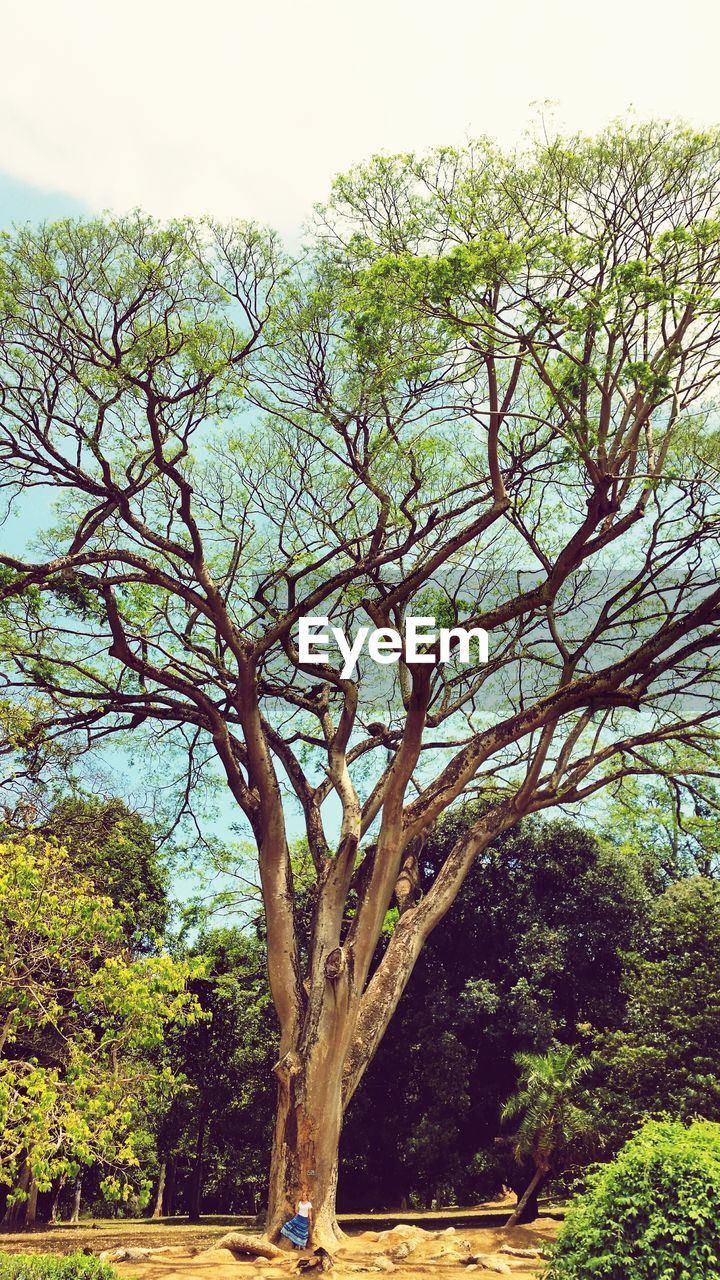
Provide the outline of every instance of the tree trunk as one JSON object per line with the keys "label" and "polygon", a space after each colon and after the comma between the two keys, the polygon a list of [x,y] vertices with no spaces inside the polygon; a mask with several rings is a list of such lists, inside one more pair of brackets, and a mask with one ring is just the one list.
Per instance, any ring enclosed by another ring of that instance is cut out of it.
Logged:
{"label": "tree trunk", "polygon": [[524,1212],[532,1197],[537,1195],[540,1186],[547,1175],[547,1171],[538,1167],[524,1192],[511,1216],[505,1224],[505,1228],[510,1228],[519,1224],[523,1217]]}
{"label": "tree trunk", "polygon": [[[494,810],[460,838],[437,881],[418,904],[408,898],[379,964],[369,977],[377,945],[396,886],[404,852],[402,798],[417,760],[424,721],[423,680],[416,678],[406,738],[397,758],[403,763],[390,773],[379,837],[358,884],[359,905],[343,937],[343,919],[362,827],[360,804],[344,770],[341,746],[334,752],[331,765],[343,806],[342,833],[336,856],[324,862],[314,909],[309,962],[304,980],[293,910],[292,878],[279,789],[258,721],[256,739],[247,739],[256,757],[254,768],[268,807],[268,819],[258,822],[261,877],[267,927],[268,975],[281,1035],[279,1060],[274,1069],[278,1078],[278,1097],[268,1194],[267,1235],[274,1242],[284,1222],[295,1213],[299,1198],[313,1203],[312,1243],[332,1251],[342,1237],[336,1218],[338,1148],[344,1111],[378,1046],[401,997],[425,940],[450,908],[475,859],[499,833],[516,822],[521,812],[508,808]],[[336,743],[350,732],[351,716],[335,736]]]}
{"label": "tree trunk", "polygon": [[78,1176],[75,1182],[74,1191],[74,1199],[72,1212],[70,1220],[71,1223],[76,1223],[79,1221],[82,1193],[82,1177]]}
{"label": "tree trunk", "polygon": [[21,1168],[15,1192],[24,1193],[22,1200],[15,1200],[7,1204],[2,1221],[2,1226],[18,1226],[24,1223],[26,1219],[27,1195],[31,1180],[30,1167],[26,1159]]}
{"label": "tree trunk", "polygon": [[154,1220],[162,1217],[163,1213],[163,1201],[166,1178],[167,1164],[164,1159],[160,1165],[156,1195],[154,1207],[151,1216]]}
{"label": "tree trunk", "polygon": [[277,1239],[282,1224],[296,1213],[298,1199],[309,1199],[313,1204],[312,1244],[332,1251],[343,1237],[336,1220],[336,1198],[338,1167],[338,1149],[342,1123],[342,1068],[344,1055],[333,1052],[332,1041],[320,1036],[306,1063],[301,1065],[299,1054],[288,1053],[275,1068],[278,1079],[278,1098],[270,1176],[269,1197],[266,1231],[270,1240]]}
{"label": "tree trunk", "polygon": [[195,1158],[190,1195],[189,1212],[189,1221],[194,1222],[199,1222],[202,1197],[204,1165],[204,1152],[207,1121],[205,1116],[201,1116],[198,1127]]}
{"label": "tree trunk", "polygon": [[[526,1200],[519,1217],[516,1225],[527,1225],[533,1223],[539,1215],[539,1209],[538,1196],[543,1184],[541,1182],[530,1195]],[[517,1197],[518,1204],[525,1192],[527,1183],[520,1187]]]}
{"label": "tree trunk", "polygon": [[[344,1111],[372,1057],[400,997],[417,953],[416,936],[398,926],[395,933],[403,935],[382,975],[376,974],[362,997],[372,952],[368,945],[365,964],[348,943],[337,946],[330,926],[324,934],[321,902],[316,925],[315,948],[306,989],[308,999],[300,1024],[281,1044],[281,1057],[274,1069],[278,1079],[278,1095],[270,1174],[266,1234],[274,1242],[284,1222],[296,1213],[298,1200],[309,1199],[313,1204],[312,1245],[332,1251],[345,1238],[337,1223],[336,1204],[339,1147]],[[384,916],[378,909],[379,923],[371,938],[380,930]]]}
{"label": "tree trunk", "polygon": [[28,1199],[25,1206],[24,1224],[29,1227],[36,1225],[37,1213],[38,1187],[34,1178],[32,1178],[29,1186]]}
{"label": "tree trunk", "polygon": [[54,1181],[53,1185],[51,1206],[49,1216],[49,1221],[52,1225],[58,1221],[58,1214],[60,1197],[66,1181],[66,1175],[62,1174]]}
{"label": "tree trunk", "polygon": [[170,1217],[173,1215],[175,1204],[175,1197],[177,1178],[177,1157],[173,1155],[168,1158],[167,1165],[167,1170],[163,1201],[163,1216]]}

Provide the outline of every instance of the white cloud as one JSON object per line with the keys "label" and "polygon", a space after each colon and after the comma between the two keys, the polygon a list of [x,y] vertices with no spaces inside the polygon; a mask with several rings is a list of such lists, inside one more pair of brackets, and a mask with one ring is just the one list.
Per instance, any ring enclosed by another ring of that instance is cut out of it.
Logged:
{"label": "white cloud", "polygon": [[510,142],[533,118],[532,102],[558,101],[557,117],[571,127],[594,129],[632,105],[640,115],[679,115],[704,124],[720,118],[716,64],[720,23],[713,0],[609,0],[591,9],[575,0],[517,0],[512,6],[482,0],[282,0],[180,0],[33,0],[5,7],[0,95],[0,168],[19,179],[79,196],[95,208],[142,206],[162,216],[181,212],[258,217],[292,233],[327,190],[332,175],[375,152],[417,148],[485,132]]}

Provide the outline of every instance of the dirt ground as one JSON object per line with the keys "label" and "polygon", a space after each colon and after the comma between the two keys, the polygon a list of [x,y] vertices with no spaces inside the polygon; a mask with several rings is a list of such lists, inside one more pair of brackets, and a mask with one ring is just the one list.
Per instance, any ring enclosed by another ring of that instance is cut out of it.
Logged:
{"label": "dirt ground", "polygon": [[[124,1261],[110,1260],[124,1280],[292,1280],[301,1254],[293,1249],[271,1259],[243,1257],[229,1249],[217,1247],[230,1228],[228,1221],[196,1224],[140,1222],[103,1222],[90,1226],[85,1223],[29,1232],[0,1234],[0,1252],[49,1252],[59,1254],[82,1248],[98,1253],[115,1250],[163,1250],[146,1258],[136,1255]],[[458,1280],[469,1270],[472,1280],[480,1280],[480,1275],[505,1274],[517,1280],[535,1280],[543,1266],[542,1256],[526,1259],[504,1251],[503,1247],[542,1252],[556,1236],[559,1224],[555,1219],[541,1218],[528,1227],[518,1227],[509,1232],[495,1226],[424,1229],[416,1221],[383,1231],[370,1230],[349,1232],[344,1243],[335,1250],[332,1280],[356,1280],[364,1273],[377,1276],[393,1274],[395,1280],[426,1280],[429,1276]],[[310,1274],[320,1280],[320,1270]]]}

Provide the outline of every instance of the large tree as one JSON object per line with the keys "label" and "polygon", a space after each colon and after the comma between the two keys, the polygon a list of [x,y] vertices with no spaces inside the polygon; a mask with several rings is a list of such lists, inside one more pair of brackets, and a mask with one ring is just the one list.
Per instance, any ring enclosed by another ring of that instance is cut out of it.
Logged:
{"label": "large tree", "polygon": [[[17,777],[41,769],[44,756],[151,730],[183,751],[189,805],[193,782],[217,765],[255,841],[265,904],[269,977],[281,1035],[268,1228],[273,1233],[308,1179],[320,1241],[333,1241],[338,1140],[344,1111],[392,1016],[424,941],[447,912],[480,852],[525,814],[585,798],[629,771],[653,772],[680,739],[689,770],[709,767],[720,600],[714,561],[718,506],[707,411],[720,367],[720,134],[653,125],[613,129],[595,140],[541,141],[525,155],[501,155],[488,143],[415,157],[382,158],[340,180],[301,262],[286,261],[273,237],[251,226],[157,225],[140,216],[21,229],[4,239],[0,264],[0,479],[7,501],[31,503],[39,524],[49,494],[61,499],[54,521],[32,545],[2,555],[8,749],[17,754]],[[438,648],[382,666],[363,655],[352,670],[331,649],[323,666],[300,659],[299,618],[328,617],[350,634],[362,623],[405,631],[409,615],[486,628],[490,661],[439,661]],[[417,848],[440,814],[473,787],[488,801],[419,897]],[[316,873],[310,938],[297,925],[290,851],[301,819]],[[393,932],[379,964],[373,962],[383,927]]]}

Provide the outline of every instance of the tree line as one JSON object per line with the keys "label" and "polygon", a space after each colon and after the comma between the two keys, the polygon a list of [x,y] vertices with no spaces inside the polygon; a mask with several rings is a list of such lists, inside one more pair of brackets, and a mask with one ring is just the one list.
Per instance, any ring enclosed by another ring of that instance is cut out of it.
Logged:
{"label": "tree line", "polygon": [[[519,1196],[534,1182],[523,1216],[532,1220],[543,1189],[564,1190],[592,1160],[609,1158],[650,1113],[720,1120],[720,885],[705,862],[713,856],[713,825],[684,838],[683,855],[658,836],[650,850],[637,847],[650,808],[645,802],[611,824],[612,836],[589,833],[576,819],[530,820],[490,848],[455,905],[449,929],[433,937],[413,976],[397,1018],[353,1103],[340,1152],[339,1207],[350,1212],[479,1203],[511,1185]],[[5,819],[0,864],[5,886],[22,883],[25,912],[14,914],[7,890],[0,943],[5,956],[34,957],[33,1003],[42,995],[46,1016],[25,1021],[23,1003],[32,976],[26,971],[21,989],[4,977],[0,996],[5,1027],[15,1018],[0,1059],[1,1148],[6,1224],[85,1214],[262,1214],[266,1208],[278,1032],[266,973],[266,940],[260,905],[242,926],[196,916],[189,935],[171,909],[168,874],[150,826],[122,802],[79,797],[58,801],[41,824],[24,809]],[[431,879],[459,830],[476,816],[464,805],[443,822],[422,851],[421,874]],[[109,1039],[104,965],[123,956],[122,990],[114,996]],[[55,872],[73,896],[72,918]],[[40,1111],[17,1104],[21,1088]],[[312,914],[312,884],[308,880],[306,914]],[[28,910],[35,913],[30,948]],[[83,1000],[92,985],[100,1000]],[[376,962],[392,931],[391,918]]]}

